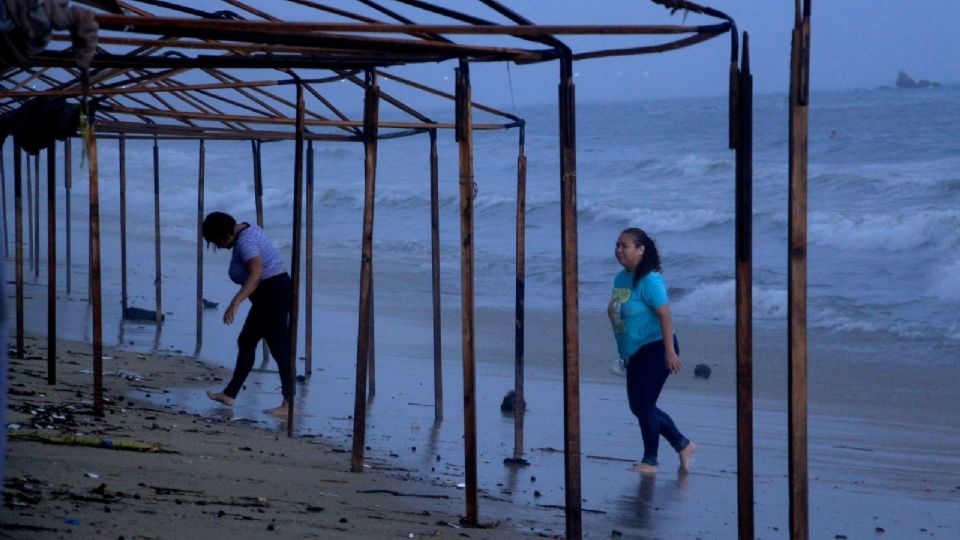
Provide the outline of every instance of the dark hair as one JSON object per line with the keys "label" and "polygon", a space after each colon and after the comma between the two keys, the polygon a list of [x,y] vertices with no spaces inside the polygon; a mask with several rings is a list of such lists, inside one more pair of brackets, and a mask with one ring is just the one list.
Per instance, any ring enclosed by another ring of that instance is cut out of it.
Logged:
{"label": "dark hair", "polygon": [[236,225],[236,220],[228,214],[221,212],[211,212],[205,218],[202,225],[202,234],[207,243],[219,247],[219,243],[227,239],[233,232]]}
{"label": "dark hair", "polygon": [[634,241],[636,247],[644,246],[644,253],[639,264],[634,273],[632,286],[635,288],[640,279],[653,271],[662,272],[660,256],[654,240],[644,231],[638,228],[627,228],[620,233],[622,234],[628,234],[633,237]]}

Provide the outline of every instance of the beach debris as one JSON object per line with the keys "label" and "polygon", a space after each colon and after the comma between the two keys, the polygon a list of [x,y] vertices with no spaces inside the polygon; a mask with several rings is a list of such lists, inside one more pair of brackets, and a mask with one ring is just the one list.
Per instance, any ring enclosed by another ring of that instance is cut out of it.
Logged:
{"label": "beach debris", "polygon": [[204,309],[215,309],[218,307],[219,303],[203,298],[202,301],[202,305]]}
{"label": "beach debris", "polygon": [[20,429],[21,429],[21,425],[17,423],[12,423],[7,425],[7,429],[10,431],[16,431]]}
{"label": "beach debris", "polygon": [[94,479],[99,479],[99,475],[96,473],[90,472],[88,472],[83,476]]}
{"label": "beach debris", "polygon": [[[62,436],[31,433],[15,433],[8,436],[9,440],[16,440],[38,442],[47,444],[94,447],[121,450],[144,452],[166,452],[160,444],[143,442],[134,440],[85,437],[78,435],[66,435]],[[86,473],[89,478],[98,478],[95,476],[88,476],[95,473]]]}
{"label": "beach debris", "polygon": [[619,538],[623,536],[623,534],[622,532],[615,529],[611,531],[611,538]]}
{"label": "beach debris", "polygon": [[75,518],[69,518],[65,520],[64,519],[64,523],[70,525],[80,525],[80,520],[79,520]]}
{"label": "beach debris", "polygon": [[517,466],[522,467],[527,466],[530,464],[526,459],[518,457],[508,457],[503,460],[503,464],[510,466]]}
{"label": "beach debris", "polygon": [[695,377],[705,379],[709,379],[712,372],[712,369],[708,365],[700,363],[696,365],[694,371]]}
{"label": "beach debris", "polygon": [[610,365],[609,370],[612,374],[620,376],[626,376],[626,363],[625,359],[619,358],[615,358]]}
{"label": "beach debris", "polygon": [[[123,318],[127,320],[133,320],[147,322],[157,322],[157,315],[156,311],[133,307],[127,307],[123,313]],[[160,315],[159,322],[163,322],[166,316],[162,313]]]}
{"label": "beach debris", "polygon": [[[509,390],[504,397],[501,403],[500,408],[501,412],[513,412],[516,405],[516,396],[514,390]],[[520,405],[521,410],[525,410],[525,399]]]}
{"label": "beach debris", "polygon": [[456,486],[459,489],[465,489],[466,485],[467,484],[460,482],[462,483],[457,483]]}
{"label": "beach debris", "polygon": [[387,494],[400,497],[412,497],[438,499],[449,499],[449,496],[445,495],[424,494],[397,492],[399,491],[380,489],[370,489],[368,490],[358,490],[355,492],[362,494]]}

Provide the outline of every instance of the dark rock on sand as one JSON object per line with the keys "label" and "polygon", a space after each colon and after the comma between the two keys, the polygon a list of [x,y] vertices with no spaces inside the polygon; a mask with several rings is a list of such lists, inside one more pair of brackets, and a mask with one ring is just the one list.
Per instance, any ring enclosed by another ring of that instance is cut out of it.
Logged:
{"label": "dark rock on sand", "polygon": [[698,364],[695,366],[694,373],[695,377],[699,378],[708,379],[712,373],[712,369],[708,365],[704,364]]}
{"label": "dark rock on sand", "polygon": [[[501,412],[513,412],[516,405],[516,396],[514,390],[510,390],[504,397],[502,401],[500,406]],[[525,399],[521,405],[525,410]]]}
{"label": "dark rock on sand", "polygon": [[[133,307],[128,307],[124,312],[124,319],[143,321],[148,322],[157,320],[156,315],[156,311]],[[161,313],[160,318],[161,323],[165,319],[165,315]]]}

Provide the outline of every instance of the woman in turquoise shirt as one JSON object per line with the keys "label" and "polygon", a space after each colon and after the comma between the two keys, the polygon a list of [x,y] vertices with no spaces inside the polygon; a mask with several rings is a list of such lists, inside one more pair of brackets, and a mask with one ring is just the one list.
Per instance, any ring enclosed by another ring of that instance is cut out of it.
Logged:
{"label": "woman in turquoise shirt", "polygon": [[[640,228],[628,228],[621,233],[616,243],[615,256],[624,269],[615,277],[612,296],[608,310],[621,359],[626,363],[628,400],[631,410],[638,420],[644,445],[644,454],[640,464],[630,469],[643,474],[655,474],[658,469],[657,455],[660,435],[664,437],[678,453],[680,458],[680,471],[688,471],[696,445],[681,434],[671,418],[655,405],[668,375],[679,372],[682,366],[679,356],[679,348],[670,313],[665,282],[661,274],[661,262],[655,242]],[[672,347],[666,347],[664,336],[671,336]]]}

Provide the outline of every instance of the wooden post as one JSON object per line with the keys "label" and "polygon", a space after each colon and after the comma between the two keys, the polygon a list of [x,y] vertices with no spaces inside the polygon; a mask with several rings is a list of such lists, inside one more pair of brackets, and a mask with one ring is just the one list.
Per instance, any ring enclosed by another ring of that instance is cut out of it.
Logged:
{"label": "wooden post", "polygon": [[561,217],[562,254],[564,387],[564,440],[566,519],[566,538],[571,539],[582,539],[581,472],[579,382],[579,326],[578,303],[578,241],[577,236],[576,173],[575,88],[573,82],[573,60],[568,54],[560,59],[559,111]]}
{"label": "wooden post", "polygon": [[433,326],[434,382],[435,422],[442,421],[443,417],[442,351],[441,344],[441,323],[440,268],[439,213],[439,176],[437,138],[437,129],[429,130],[430,140],[431,232],[432,286]]}
{"label": "wooden post", "polygon": [[47,149],[47,256],[48,260],[47,269],[48,341],[48,348],[47,383],[54,386],[57,380],[56,365],[57,343],[57,307],[56,284],[57,276],[56,241],[56,145],[54,141]]}
{"label": "wooden post", "polygon": [[375,276],[372,270],[370,280],[370,309],[369,338],[368,359],[367,363],[368,373],[367,379],[368,385],[367,394],[370,399],[376,394],[376,376],[375,333]]}
{"label": "wooden post", "polygon": [[99,205],[98,178],[97,143],[93,125],[90,125],[88,134],[85,142],[86,146],[89,165],[89,183],[91,286],[90,298],[92,307],[94,392],[94,413],[99,416],[104,415],[103,400],[103,356],[102,333],[102,309],[100,263]]}
{"label": "wooden post", "polygon": [[[290,349],[289,374],[291,385],[291,392],[295,392],[296,384],[297,338],[299,307],[300,263],[301,236],[302,231],[304,148],[304,103],[303,84],[298,80],[297,85],[295,150],[294,163],[294,201],[292,231],[292,257],[291,266],[292,288],[292,297],[290,319]],[[290,395],[288,405],[288,417],[287,431],[288,437],[293,437],[294,409],[294,395]]]}
{"label": "wooden post", "polygon": [[810,46],[810,0],[805,0],[802,14],[797,0],[795,22],[792,38],[790,102],[789,169],[789,194],[788,311],[788,376],[789,398],[788,404],[789,430],[788,438],[790,535],[793,540],[804,540],[809,537],[808,516],[807,407],[807,200],[809,62]]}
{"label": "wooden post", "polygon": [[313,325],[313,273],[314,229],[314,163],[313,140],[307,142],[306,196],[306,239],[305,246],[306,250],[305,287],[305,319],[304,324],[305,330],[304,334],[305,348],[304,352],[305,362],[304,377],[308,378],[312,375]]}
{"label": "wooden post", "polygon": [[197,277],[196,300],[196,332],[197,346],[198,352],[202,341],[202,333],[203,327],[202,323],[203,307],[203,274],[204,268],[202,227],[204,216],[204,195],[205,173],[205,145],[202,138],[199,143],[198,168],[197,215]]}
{"label": "wooden post", "polygon": [[367,69],[365,79],[364,118],[365,178],[363,228],[361,258],[356,374],[351,471],[357,473],[363,472],[365,433],[367,377],[367,365],[372,305],[370,301],[372,286],[373,256],[373,238],[379,105],[379,91],[376,74],[373,70]]}
{"label": "wooden post", "polygon": [[120,227],[121,259],[121,284],[122,318],[126,318],[126,314],[128,306],[128,285],[127,262],[126,225],[126,162],[125,155],[126,141],[125,134],[121,133],[118,139],[119,161],[119,205]]}
{"label": "wooden post", "polygon": [[473,142],[472,134],[471,93],[468,62],[460,60],[456,75],[456,132],[459,145],[459,176],[461,247],[462,342],[464,422],[464,455],[466,510],[465,522],[470,525],[479,524],[478,496],[476,411],[474,291],[474,224],[473,220],[474,200]]}
{"label": "wooden post", "polygon": [[65,227],[66,261],[65,273],[66,283],[66,291],[68,295],[71,293],[72,257],[72,245],[71,232],[72,228],[71,219],[72,162],[72,139],[68,137],[64,142],[64,176],[65,198]]}
{"label": "wooden post", "polygon": [[519,129],[519,151],[517,161],[516,255],[515,308],[515,371],[514,432],[514,448],[513,459],[518,460],[522,459],[524,448],[523,438],[525,409],[524,386],[524,344],[525,334],[524,330],[525,308],[525,212],[526,172],[527,162],[525,154],[525,127],[522,123]]}
{"label": "wooden post", "polygon": [[5,160],[2,147],[0,147],[0,198],[2,198],[3,223],[4,253],[4,257],[9,257],[8,219],[8,213],[6,193],[6,188]]}
{"label": "wooden post", "polygon": [[154,206],[155,218],[154,222],[155,228],[155,297],[156,321],[157,325],[161,325],[162,315],[162,273],[160,211],[160,183],[159,160],[159,150],[157,138],[154,138],[153,153],[154,200]]}
{"label": "wooden post", "polygon": [[738,71],[737,96],[736,139],[736,283],[737,432],[738,526],[740,540],[750,540],[755,537],[754,512],[753,428],[752,343],[752,105],[752,78],[749,61],[749,35],[744,33],[741,67]]}
{"label": "wooden post", "polygon": [[24,284],[23,265],[24,261],[23,236],[23,217],[22,154],[19,146],[15,141],[13,146],[14,170],[14,201],[15,223],[15,247],[16,267],[15,271],[16,287],[16,358],[23,359],[25,355],[24,336]]}

